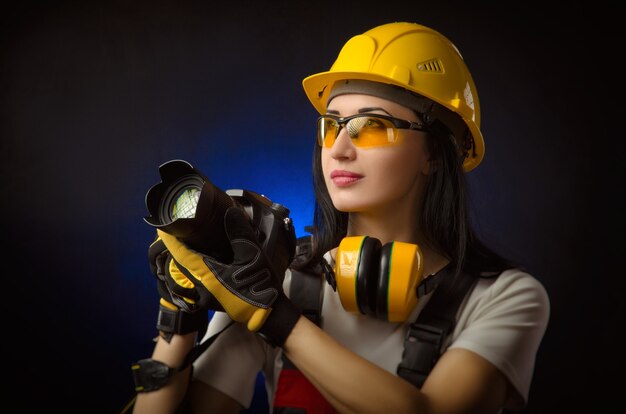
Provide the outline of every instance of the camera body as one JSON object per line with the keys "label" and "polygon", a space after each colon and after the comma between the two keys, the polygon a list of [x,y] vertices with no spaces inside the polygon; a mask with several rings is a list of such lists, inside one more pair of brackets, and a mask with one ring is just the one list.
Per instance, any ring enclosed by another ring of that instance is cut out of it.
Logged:
{"label": "camera body", "polygon": [[249,190],[237,189],[230,189],[225,192],[241,208],[246,212],[256,233],[259,244],[269,260],[271,265],[276,267],[275,274],[284,275],[277,270],[281,272],[289,266],[294,258],[296,246],[296,239],[295,232],[289,209],[280,204],[272,202],[269,198]]}
{"label": "camera body", "polygon": [[231,263],[233,254],[224,226],[224,216],[227,209],[233,207],[241,208],[248,216],[251,224],[256,233],[258,242],[274,269],[276,274],[283,278],[282,270],[286,269],[294,258],[296,243],[295,231],[289,210],[285,206],[273,202],[263,195],[248,190],[234,189],[223,191],[211,183],[209,179],[185,160],[170,160],[159,167],[161,181],[150,188],[146,195],[145,202],[150,215],[143,219],[150,225],[175,236],[191,248],[225,263]]}

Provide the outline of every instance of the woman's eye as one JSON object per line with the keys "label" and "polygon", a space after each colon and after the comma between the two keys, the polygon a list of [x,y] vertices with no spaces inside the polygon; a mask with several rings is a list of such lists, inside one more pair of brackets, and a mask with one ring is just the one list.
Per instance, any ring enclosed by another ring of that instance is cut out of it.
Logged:
{"label": "woman's eye", "polygon": [[383,128],[384,126],[382,122],[378,119],[374,118],[368,118],[367,122],[365,126],[371,128]]}

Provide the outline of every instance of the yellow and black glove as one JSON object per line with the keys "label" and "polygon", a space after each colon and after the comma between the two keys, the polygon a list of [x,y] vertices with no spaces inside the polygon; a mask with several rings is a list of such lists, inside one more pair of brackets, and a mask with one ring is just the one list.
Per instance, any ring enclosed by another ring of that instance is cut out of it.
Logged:
{"label": "yellow and black glove", "polygon": [[[169,342],[174,334],[184,334],[199,331],[199,338],[203,336],[208,324],[208,308],[203,308],[196,304],[198,296],[193,283],[186,278],[173,264],[172,257],[162,240],[158,238],[149,246],[148,255],[151,272],[157,277],[157,289],[161,298],[157,323],[157,328],[164,339]],[[221,310],[220,303],[214,302]],[[175,271],[170,271],[171,266]]]}
{"label": "yellow and black glove", "polygon": [[206,307],[214,300],[218,301],[223,309],[233,320],[245,324],[250,331],[256,332],[273,346],[282,346],[299,317],[300,312],[285,295],[282,286],[283,274],[286,269],[274,269],[257,241],[255,233],[245,213],[239,207],[230,207],[224,215],[224,225],[233,253],[232,263],[222,263],[213,258],[191,249],[175,237],[160,230],[156,231],[173,258],[173,265],[168,266],[170,273],[180,271],[194,286],[198,295],[195,306]]}
{"label": "yellow and black glove", "polygon": [[[171,255],[159,236],[148,248],[148,256],[150,268],[157,280],[157,289],[161,297],[157,322],[157,328],[161,337],[170,343],[173,334],[185,334],[193,332],[198,332],[197,338],[203,338],[208,326],[208,308],[198,305],[198,294],[193,283],[185,275],[180,272],[174,263]],[[180,367],[172,368],[160,361],[149,358],[142,359],[132,364],[131,368],[136,392],[147,392],[159,389],[165,385],[173,375],[183,370],[193,362],[193,357],[197,355],[195,351],[201,348],[197,347],[188,356]],[[213,301],[221,311],[221,306],[215,299]],[[213,341],[207,341],[207,346]]]}

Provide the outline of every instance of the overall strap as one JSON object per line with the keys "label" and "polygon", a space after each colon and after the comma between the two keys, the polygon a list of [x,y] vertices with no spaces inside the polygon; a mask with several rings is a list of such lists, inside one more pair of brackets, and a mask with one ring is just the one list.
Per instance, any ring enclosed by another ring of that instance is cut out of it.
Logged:
{"label": "overall strap", "polygon": [[[301,310],[302,314],[314,323],[319,326],[321,322],[321,311],[323,296],[323,275],[318,265],[301,269],[290,268],[291,276],[289,291],[289,297],[296,307]],[[310,249],[310,236],[304,236],[297,239],[296,251],[294,259],[294,262],[306,257]],[[283,369],[293,369],[295,368],[289,359],[283,353]]]}
{"label": "overall strap", "polygon": [[[292,362],[282,353],[283,366],[276,387],[276,391],[273,402],[271,414],[333,414],[337,413],[323,396]],[[290,300],[299,308],[304,316],[319,326],[321,322],[321,312],[323,296],[324,278],[327,271],[324,262],[301,269],[290,268],[291,274],[291,281],[289,291]],[[298,239],[295,261],[306,257],[310,248],[310,235]]]}
{"label": "overall strap", "polygon": [[460,305],[467,294],[479,279],[462,271],[455,279],[453,267],[448,266],[440,272],[445,272],[440,279],[438,284],[429,300],[418,316],[415,322],[409,326],[405,340],[402,360],[398,366],[397,371],[398,375],[417,387],[421,387],[440,356],[443,343],[446,338],[452,331],[456,322],[456,315]]}
{"label": "overall strap", "polygon": [[289,298],[301,311],[303,315],[319,326],[321,322],[321,311],[323,296],[323,275],[318,268],[316,265],[313,269],[290,269],[291,273],[291,279],[289,293]]}
{"label": "overall strap", "polygon": [[[434,290],[428,302],[417,317],[416,321],[409,326],[405,340],[402,359],[397,369],[398,375],[417,387],[421,387],[440,356],[443,343],[447,337],[453,330],[456,323],[456,315],[461,304],[478,279],[478,277],[462,272],[455,278],[453,266],[448,266],[436,274],[424,280],[418,287],[418,297]],[[325,279],[329,280],[327,269],[319,265],[309,268],[297,270],[292,268],[289,296],[295,305],[299,307],[304,315],[319,326],[321,322],[321,312],[323,297],[323,283]],[[299,238],[295,257],[307,255],[310,246],[310,236]],[[283,355],[283,369],[296,369],[291,362]]]}

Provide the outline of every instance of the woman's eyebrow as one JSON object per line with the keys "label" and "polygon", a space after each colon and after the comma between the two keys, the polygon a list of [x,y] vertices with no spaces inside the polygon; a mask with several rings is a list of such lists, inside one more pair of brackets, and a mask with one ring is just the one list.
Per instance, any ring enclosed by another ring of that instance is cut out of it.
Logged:
{"label": "woman's eyebrow", "polygon": [[[387,115],[392,116],[388,111],[380,107],[365,107],[358,110],[358,113],[367,113],[377,111],[382,111],[386,113]],[[339,115],[339,111],[335,110],[330,110],[330,109],[325,112],[329,114]]]}
{"label": "woman's eyebrow", "polygon": [[392,116],[388,111],[383,108],[379,107],[366,107],[358,110],[359,113],[365,113],[377,111],[382,111],[386,113],[387,115]]}

